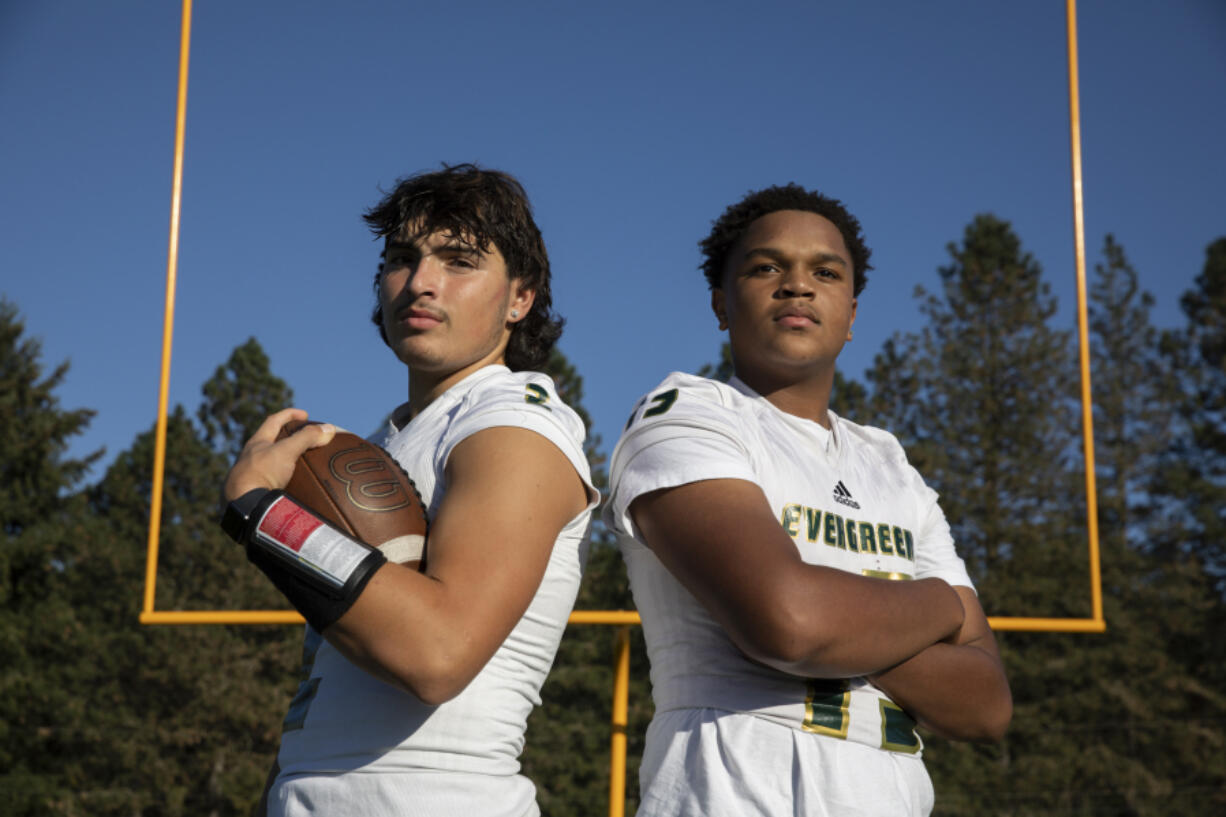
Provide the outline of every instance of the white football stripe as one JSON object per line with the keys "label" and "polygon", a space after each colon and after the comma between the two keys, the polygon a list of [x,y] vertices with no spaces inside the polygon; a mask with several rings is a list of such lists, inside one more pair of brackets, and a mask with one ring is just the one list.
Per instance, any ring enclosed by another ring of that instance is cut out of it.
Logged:
{"label": "white football stripe", "polygon": [[421,535],[403,535],[383,543],[378,548],[387,558],[391,562],[399,564],[415,560],[420,560],[424,551],[425,537]]}

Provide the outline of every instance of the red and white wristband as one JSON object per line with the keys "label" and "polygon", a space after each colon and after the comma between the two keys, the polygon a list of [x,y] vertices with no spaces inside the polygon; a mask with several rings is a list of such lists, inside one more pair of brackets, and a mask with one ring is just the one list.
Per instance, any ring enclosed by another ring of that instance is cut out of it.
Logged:
{"label": "red and white wristband", "polygon": [[224,511],[220,526],[236,541],[246,547],[248,559],[263,571],[314,629],[321,632],[345,613],[357,599],[376,570],[388,560],[381,552],[346,535],[311,510],[280,490],[257,490],[247,493],[230,503]]}

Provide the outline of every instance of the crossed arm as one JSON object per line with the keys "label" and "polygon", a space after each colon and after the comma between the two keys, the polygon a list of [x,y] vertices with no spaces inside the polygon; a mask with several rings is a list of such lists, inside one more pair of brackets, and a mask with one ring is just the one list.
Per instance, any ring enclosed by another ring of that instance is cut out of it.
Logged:
{"label": "crossed arm", "polygon": [[943,735],[965,739],[994,739],[1002,735],[1011,710],[1008,688],[990,632],[974,594],[968,589],[955,589],[939,579],[898,582],[870,578],[803,562],[794,544],[780,526],[759,486],[740,480],[706,480],[650,493],[636,498],[629,508],[633,521],[661,562],[701,602],[745,655],[785,672],[808,677],[854,677],[867,675],[918,720]]}
{"label": "crossed arm", "polygon": [[[537,433],[518,428],[502,427],[480,430],[456,446],[446,464],[447,492],[430,528],[428,571],[423,573],[388,562],[377,571],[351,608],[323,632],[324,637],[359,667],[431,704],[442,703],[462,691],[494,654],[526,610],[542,579],[557,535],[587,504],[587,491],[580,476],[561,450]],[[275,437],[286,421],[306,419],[305,411],[288,409],[270,416],[247,444],[228,477],[225,492],[228,501],[254,488],[282,488],[287,484],[298,456],[305,450],[327,443],[335,432],[331,426],[308,426],[279,442]]]}
{"label": "crossed arm", "polygon": [[996,741],[1003,737],[1012,716],[1012,697],[995,639],[975,593],[968,587],[955,587],[966,612],[963,626],[954,637],[930,646],[914,656],[882,672],[870,675],[869,679],[933,733],[949,739],[976,741]]}

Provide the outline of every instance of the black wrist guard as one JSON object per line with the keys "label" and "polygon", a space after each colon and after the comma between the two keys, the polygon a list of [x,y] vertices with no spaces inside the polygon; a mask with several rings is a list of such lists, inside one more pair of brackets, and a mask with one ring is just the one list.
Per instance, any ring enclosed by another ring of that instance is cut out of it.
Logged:
{"label": "black wrist guard", "polygon": [[282,492],[257,490],[249,492],[230,503],[223,514],[221,525],[230,536],[246,547],[248,559],[263,571],[316,631],[320,632],[341,617],[354,603],[375,571],[387,561],[381,552],[347,536],[318,515]]}

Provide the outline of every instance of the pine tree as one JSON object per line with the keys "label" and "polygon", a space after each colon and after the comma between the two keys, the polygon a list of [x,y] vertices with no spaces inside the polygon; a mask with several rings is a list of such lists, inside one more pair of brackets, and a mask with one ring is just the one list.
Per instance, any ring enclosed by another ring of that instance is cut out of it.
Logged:
{"label": "pine tree", "polygon": [[1225,236],[1208,245],[1204,269],[1180,301],[1186,320],[1185,327],[1162,334],[1162,354],[1177,382],[1178,409],[1171,415],[1172,441],[1149,485],[1149,496],[1153,498],[1153,514],[1146,527],[1148,551],[1164,569],[1153,578],[1154,583],[1171,591],[1163,609],[1167,650],[1192,680],[1180,698],[1191,698],[1183,723],[1195,732],[1196,757],[1186,767],[1180,791],[1222,808],[1226,803],[1226,765],[1218,748],[1226,739],[1226,693],[1226,647],[1216,635],[1226,626],[1226,240]]}
{"label": "pine tree", "polygon": [[[1136,275],[1119,244],[1109,238],[1091,288],[1102,567],[1107,634],[1004,633],[999,635],[1016,702],[1013,724],[1003,746],[986,748],[931,740],[925,756],[937,788],[937,814],[1031,814],[1042,813],[1160,815],[1201,813],[1209,797],[1222,791],[1222,694],[1180,656],[1180,640],[1203,644],[1206,583],[1179,565],[1154,558],[1154,529],[1174,526],[1171,515],[1156,515],[1150,503],[1152,476],[1174,435],[1165,420],[1172,412],[1172,370],[1158,354],[1157,333],[1148,320],[1152,299],[1137,288]],[[1052,542],[1076,542],[1084,550],[1080,508],[1052,503],[1044,513],[1035,497],[1020,503],[1007,494],[994,502],[978,475],[1012,471],[997,487],[1012,492],[1042,486],[1080,498],[1081,465],[1060,455],[1073,449],[1075,441],[1059,442],[1064,421],[1039,434],[1025,422],[1027,412],[1049,423],[1068,412],[1058,399],[1068,388],[1036,363],[1043,354],[998,357],[998,350],[1050,350],[1064,372],[1073,370],[1058,341],[1041,341],[1053,309],[1035,276],[1020,293],[1016,281],[996,281],[990,287],[1008,301],[984,307],[984,289],[966,285],[966,276],[1028,266],[986,249],[1017,246],[996,224],[981,218],[974,223],[953,265],[942,270],[948,306],[929,298],[925,310],[933,322],[922,336],[888,344],[871,374],[876,409],[898,417],[886,426],[907,436],[922,472],[942,492],[942,503],[961,548],[988,554],[977,566],[980,590],[989,613],[1012,596],[1030,605],[1056,594],[1055,610],[1031,610],[1030,615],[1085,615],[1059,597],[1084,598],[1084,571],[1070,549],[1052,548]],[[1029,523],[1050,541],[1025,540],[1009,527]],[[1012,449],[1000,445],[981,429],[995,427],[1016,438]],[[1018,337],[992,337],[1001,325],[1022,328],[1031,319],[1037,323]],[[1054,410],[1018,399],[1024,393],[1056,397]],[[1016,508],[1031,509],[1022,519],[983,518]],[[994,553],[982,545],[998,537],[1014,546]],[[1011,452],[995,465],[980,449]],[[933,422],[942,410],[961,415],[952,422]],[[1003,389],[993,374],[1002,370],[1012,382]]]}
{"label": "pine tree", "polygon": [[[90,658],[80,675],[91,680],[92,697],[87,711],[75,712],[66,732],[64,756],[72,759],[65,772],[81,780],[68,803],[83,813],[242,814],[253,804],[276,745],[278,723],[288,697],[300,635],[287,628],[234,628],[211,626],[141,627],[137,622],[144,576],[144,531],[149,512],[153,434],[148,431],[117,459],[90,496],[93,519],[79,559],[70,575],[77,607],[90,612],[78,642]],[[248,565],[243,552],[216,529],[219,488],[227,466],[225,458],[204,443],[182,407],[168,417],[162,534],[157,576],[157,609],[235,609],[284,605]]]}
{"label": "pine tree", "polygon": [[[1203,610],[1208,631],[1216,631],[1226,624],[1226,611],[1221,603],[1226,596],[1226,236],[1208,245],[1205,264],[1193,287],[1180,298],[1186,321],[1184,328],[1163,333],[1163,353],[1178,381],[1179,407],[1173,418],[1173,443],[1150,487],[1157,508],[1151,529],[1151,546],[1161,559],[1186,573],[1206,575],[1215,589]],[[1226,651],[1217,639],[1200,638],[1181,645],[1181,652],[1189,658],[1194,669],[1220,689],[1226,686]]]}
{"label": "pine tree", "polygon": [[[1079,680],[1049,702],[1048,716],[1060,720],[1066,745],[1057,770],[1050,773],[1048,803],[1060,803],[1076,813],[1162,815],[1199,813],[1207,779],[1222,782],[1222,767],[1214,747],[1226,739],[1211,713],[1224,714],[1201,679],[1187,670],[1175,647],[1180,638],[1200,636],[1199,623],[1185,612],[1196,607],[1208,588],[1203,578],[1174,570],[1149,547],[1154,519],[1147,487],[1174,436],[1167,420],[1173,414],[1177,397],[1173,374],[1159,353],[1158,332],[1149,321],[1153,298],[1138,288],[1138,277],[1120,245],[1109,235],[1090,287],[1099,527],[1104,612],[1108,628],[1102,636],[1035,636],[1028,658],[1038,662],[1059,660],[1065,676]],[[1080,736],[1090,750],[1070,751]]]}
{"label": "pine tree", "polygon": [[1164,349],[1179,377],[1182,399],[1179,412],[1180,432],[1164,472],[1162,493],[1193,518],[1169,557],[1177,553],[1194,556],[1214,579],[1219,592],[1226,594],[1226,236],[1208,246],[1206,263],[1193,288],[1182,296],[1181,305],[1188,321],[1184,330],[1168,333],[1163,340]]}
{"label": "pine tree", "polygon": [[695,373],[700,376],[727,383],[733,375],[734,371],[730,343],[725,341],[720,347],[718,363],[706,363]]}
{"label": "pine tree", "polygon": [[[1079,514],[1083,497],[1074,482],[1077,432],[1072,409],[1073,373],[1069,333],[1049,326],[1057,305],[1038,263],[1026,252],[1009,224],[991,215],[978,215],[967,228],[960,244],[949,245],[951,263],[939,269],[942,287],[939,295],[917,290],[927,323],[920,334],[893,337],[868,371],[870,421],[898,435],[911,461],[941,497],[940,503],[989,615],[1080,617],[1089,615],[1086,545]],[[1030,813],[1021,804],[1058,771],[1064,739],[1051,717],[1052,701],[1067,688],[1053,670],[1076,642],[1043,650],[1033,635],[1005,633],[998,637],[1016,700],[1013,726],[1004,744],[986,747],[931,740],[924,753],[937,790],[937,814]]]}
{"label": "pine tree", "polygon": [[27,526],[44,518],[59,506],[62,496],[77,485],[103,452],[99,450],[81,459],[64,458],[70,438],[84,431],[95,412],[89,409],[62,410],[54,393],[68,372],[69,364],[65,361],[44,378],[41,361],[41,344],[36,338],[22,338],[24,326],[15,305],[0,297],[0,419],[0,487],[0,523],[5,538],[16,536]]}
{"label": "pine tree", "polygon": [[1100,524],[1100,537],[1113,552],[1123,554],[1129,544],[1137,544],[1141,529],[1136,516],[1138,503],[1142,504],[1149,479],[1157,466],[1156,458],[1173,443],[1173,430],[1168,422],[1173,412],[1177,382],[1159,353],[1160,337],[1150,318],[1154,297],[1139,289],[1137,272],[1128,261],[1123,248],[1108,234],[1103,248],[1104,262],[1097,265],[1090,287],[1090,322],[1095,404],[1094,427],[1097,453]]}
{"label": "pine tree", "polygon": [[[40,677],[23,709],[39,742],[26,770],[30,807],[22,813],[189,815],[237,815],[251,812],[280,737],[279,723],[293,689],[301,632],[286,627],[140,626],[137,620],[144,580],[145,539],[152,489],[153,432],[149,430],[123,451],[72,514],[46,536],[64,556],[57,586],[66,601],[63,609],[34,622]],[[239,424],[213,438],[221,450],[213,447],[180,406],[168,417],[161,546],[157,577],[157,609],[284,607],[284,602],[216,526],[220,489]],[[252,414],[244,400],[260,401],[273,377],[264,368],[259,388],[246,389],[243,375],[236,377],[226,410],[239,417]]]}
{"label": "pine tree", "polygon": [[830,407],[836,414],[849,420],[863,424],[868,423],[866,415],[868,408],[868,393],[864,385],[854,379],[845,377],[840,371],[836,370],[830,402]]}
{"label": "pine tree", "polygon": [[8,815],[38,814],[65,786],[46,772],[58,763],[50,733],[53,714],[72,704],[73,690],[47,677],[59,655],[58,647],[76,619],[61,582],[72,552],[59,532],[75,533],[72,521],[82,504],[74,490],[103,451],[78,459],[64,457],[70,440],[85,429],[94,412],[88,409],[62,410],[55,394],[69,370],[65,361],[44,378],[39,341],[23,336],[25,330],[16,306],[0,298],[0,521],[0,727],[0,798]]}
{"label": "pine tree", "polygon": [[205,440],[234,460],[245,442],[269,414],[292,405],[293,393],[285,382],[271,373],[268,356],[253,336],[242,345],[235,348],[227,362],[216,369],[214,375],[203,386],[204,401],[198,410],[197,418],[203,428]]}
{"label": "pine tree", "polygon": [[[917,336],[894,335],[885,341],[881,350],[874,357],[873,364],[865,373],[868,384],[865,394],[858,396],[859,404],[857,414],[851,418],[862,424],[883,427],[903,441],[920,441],[919,423],[924,414],[924,404],[914,398],[921,393],[921,368],[913,359],[919,353]],[[916,297],[922,297],[923,289],[916,289]]]}
{"label": "pine tree", "polygon": [[[991,215],[980,215],[967,227],[961,246],[949,245],[952,263],[939,270],[943,288],[940,296],[918,290],[928,324],[918,337],[901,338],[876,359],[869,373],[877,405],[895,408],[882,414],[888,428],[902,439],[914,464],[940,494],[960,551],[997,615],[1066,615],[1061,580],[1052,583],[1031,575],[1029,587],[1019,591],[1015,570],[1027,561],[1039,564],[1073,548],[1084,554],[1083,541],[1069,542],[1068,512],[1074,505],[1060,479],[1077,455],[1072,411],[1073,375],[1069,333],[1051,329],[1048,323],[1058,307],[1038,263],[1026,252],[1009,224]],[[995,584],[1008,574],[1009,592],[996,592]],[[1076,615],[1089,613],[1079,604]]]}

